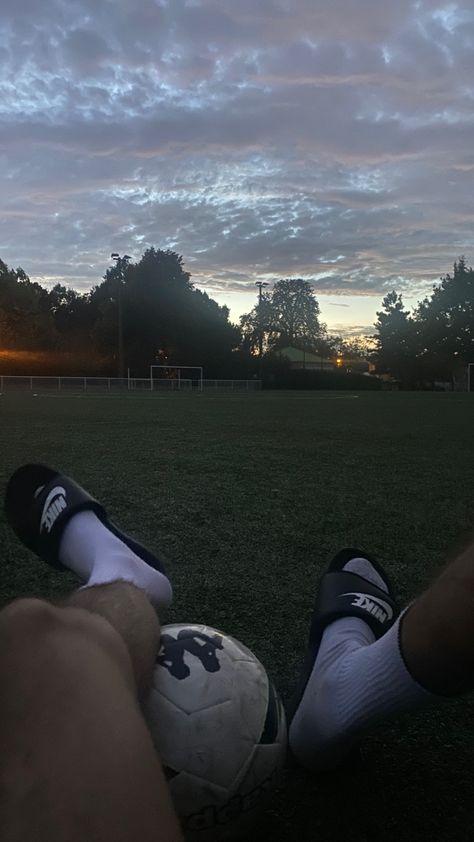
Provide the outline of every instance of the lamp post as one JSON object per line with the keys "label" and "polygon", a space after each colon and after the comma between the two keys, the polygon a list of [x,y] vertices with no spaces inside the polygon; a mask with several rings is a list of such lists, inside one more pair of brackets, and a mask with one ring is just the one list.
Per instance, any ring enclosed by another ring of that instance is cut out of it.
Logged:
{"label": "lamp post", "polygon": [[118,374],[119,378],[123,378],[124,374],[124,362],[123,339],[123,319],[122,296],[122,287],[124,280],[124,270],[131,257],[126,254],[121,256],[117,253],[112,253],[111,258],[116,261],[119,272],[119,276],[117,296],[118,339]]}

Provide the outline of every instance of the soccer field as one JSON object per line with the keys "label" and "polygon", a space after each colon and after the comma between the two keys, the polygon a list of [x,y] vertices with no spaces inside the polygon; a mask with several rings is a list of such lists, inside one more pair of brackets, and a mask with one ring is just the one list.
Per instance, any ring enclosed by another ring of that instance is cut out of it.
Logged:
{"label": "soccer field", "polygon": [[[254,650],[284,696],[291,690],[300,665],[316,584],[328,559],[342,546],[360,546],[375,554],[388,569],[402,605],[419,593],[449,557],[458,539],[474,528],[474,399],[464,394],[406,393],[265,392],[232,396],[203,394],[135,397],[1,395],[0,399],[1,473],[2,493],[10,473],[24,461],[43,461],[71,475],[105,503],[112,517],[126,529],[167,555],[176,598],[166,621],[202,622],[226,630]],[[284,785],[255,831],[255,841],[344,842],[427,840],[456,842],[472,838],[473,802],[473,696],[446,702],[436,710],[408,714],[382,727],[366,740],[362,767],[353,772],[314,777],[289,767]],[[75,577],[52,572],[22,547],[7,527],[2,513],[0,523],[2,554],[1,602],[25,594],[56,596],[76,585]]]}

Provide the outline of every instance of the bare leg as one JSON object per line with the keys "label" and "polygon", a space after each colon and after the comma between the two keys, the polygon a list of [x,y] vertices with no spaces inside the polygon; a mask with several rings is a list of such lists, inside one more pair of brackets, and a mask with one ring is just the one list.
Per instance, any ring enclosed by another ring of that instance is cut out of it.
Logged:
{"label": "bare leg", "polygon": [[182,838],[162,770],[140,709],[139,698],[145,692],[151,676],[159,638],[159,622],[145,594],[133,585],[119,582],[75,592],[59,607],[37,600],[18,600],[0,612],[0,775],[2,840],[9,842],[130,842],[177,842]]}
{"label": "bare leg", "polygon": [[74,591],[61,601],[58,605],[85,609],[99,615],[108,621],[119,634],[126,646],[129,654],[139,696],[141,700],[151,685],[153,671],[160,638],[160,627],[157,614],[142,589],[121,581],[106,585],[98,585]]}
{"label": "bare leg", "polygon": [[405,662],[412,676],[425,688],[435,694],[446,696],[461,694],[474,688],[474,543],[451,564],[450,564],[428,590],[408,609],[401,622],[401,648]]}

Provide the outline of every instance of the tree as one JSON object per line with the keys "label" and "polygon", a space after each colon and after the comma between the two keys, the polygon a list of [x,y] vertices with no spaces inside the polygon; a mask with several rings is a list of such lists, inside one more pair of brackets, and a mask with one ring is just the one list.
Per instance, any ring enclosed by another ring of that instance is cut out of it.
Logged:
{"label": "tree", "polygon": [[457,370],[465,368],[468,362],[474,361],[474,269],[466,267],[465,258],[461,257],[454,264],[453,275],[448,274],[442,278],[440,284],[434,286],[432,296],[420,302],[416,311],[416,319],[420,345],[419,355],[428,376],[432,379],[451,379]]}
{"label": "tree", "polygon": [[378,333],[374,337],[376,344],[375,354],[377,361],[377,369],[382,372],[390,373],[393,377],[404,382],[412,382],[416,376],[414,360],[416,352],[416,327],[413,320],[404,308],[402,296],[393,290],[385,296],[382,302],[383,309],[377,313],[378,319],[375,326]]}
{"label": "tree", "polygon": [[314,290],[310,283],[301,279],[283,279],[276,283],[271,295],[271,318],[268,341],[270,347],[274,349],[302,344],[310,348],[315,347],[322,336],[323,331],[318,319],[320,312],[319,305],[315,297]]}
{"label": "tree", "polygon": [[356,337],[329,337],[330,341],[334,343],[335,350],[338,356],[354,359],[366,360],[373,352],[373,342],[368,336],[358,336]]}
{"label": "tree", "polygon": [[211,372],[215,372],[214,376],[224,376],[228,369],[234,349],[238,346],[240,339],[240,330],[229,322],[229,308],[219,305],[204,292],[194,289],[186,299],[186,305],[182,310],[180,352],[182,360],[190,359],[204,366],[208,375],[212,376]]}
{"label": "tree", "polygon": [[63,350],[76,350],[89,351],[94,325],[98,316],[98,309],[91,301],[89,294],[81,294],[75,290],[57,283],[51,290],[42,290],[41,297],[42,308],[50,314],[57,334],[57,346]]}
{"label": "tree", "polygon": [[257,304],[251,312],[242,316],[240,322],[243,337],[242,341],[243,347],[254,353],[258,345],[258,341],[261,324],[264,330],[265,346],[268,351],[274,351],[290,346],[303,348],[320,353],[326,337],[325,326],[319,322],[320,309],[312,285],[308,282],[301,279],[281,279],[275,283],[273,290],[262,294],[262,311]]}
{"label": "tree", "polygon": [[269,350],[267,345],[270,326],[273,320],[272,301],[272,296],[270,292],[262,292],[260,302],[254,306],[250,312],[240,317],[241,344],[241,350],[245,353],[255,355],[259,353],[260,336],[262,333],[262,343],[264,350]]}
{"label": "tree", "polygon": [[9,269],[5,263],[0,260],[0,340],[2,347],[19,350],[34,350],[54,347],[56,337],[50,313],[42,307],[42,295],[44,291],[40,285],[31,281],[24,271],[20,268],[13,270]]}
{"label": "tree", "polygon": [[184,269],[182,257],[173,251],[149,248],[137,263],[127,262],[125,266],[113,266],[108,269],[102,283],[92,291],[91,298],[101,314],[96,327],[96,337],[100,348],[115,357],[118,344],[118,293],[122,296],[123,330],[126,364],[134,371],[147,376],[150,364],[157,361],[178,365],[202,365],[217,371],[225,366],[225,361],[239,341],[239,332],[228,320],[229,311],[192,286],[189,273]]}
{"label": "tree", "polygon": [[366,361],[373,356],[374,350],[372,337],[364,336],[343,337],[335,335],[327,335],[325,339],[327,346],[327,356],[340,357],[343,361],[352,360]]}

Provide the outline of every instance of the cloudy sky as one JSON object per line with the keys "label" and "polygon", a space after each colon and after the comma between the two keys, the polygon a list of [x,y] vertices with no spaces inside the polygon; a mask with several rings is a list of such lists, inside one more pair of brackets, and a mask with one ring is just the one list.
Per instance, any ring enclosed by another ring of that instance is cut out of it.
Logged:
{"label": "cloudy sky", "polygon": [[273,281],[281,277],[303,277],[314,282],[323,317],[331,329],[368,330],[384,293],[395,286],[412,303],[462,254],[474,258],[474,3],[427,0],[19,0],[2,0],[0,16],[0,160],[2,168],[0,258],[43,283],[64,282],[86,290],[102,276],[113,250],[139,257],[148,245],[179,251],[196,284],[230,307],[233,320],[255,303],[255,280]]}

